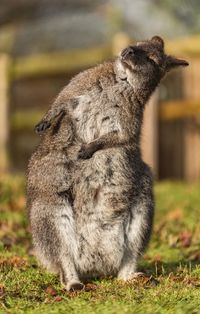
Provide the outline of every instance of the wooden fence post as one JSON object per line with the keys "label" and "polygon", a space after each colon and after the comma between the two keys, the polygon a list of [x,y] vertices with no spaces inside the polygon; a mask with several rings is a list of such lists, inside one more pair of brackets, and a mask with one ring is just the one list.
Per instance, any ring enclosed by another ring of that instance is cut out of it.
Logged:
{"label": "wooden fence post", "polygon": [[8,161],[7,150],[8,132],[9,128],[8,127],[8,72],[9,60],[9,56],[5,54],[0,54],[0,173],[5,172],[8,170]]}

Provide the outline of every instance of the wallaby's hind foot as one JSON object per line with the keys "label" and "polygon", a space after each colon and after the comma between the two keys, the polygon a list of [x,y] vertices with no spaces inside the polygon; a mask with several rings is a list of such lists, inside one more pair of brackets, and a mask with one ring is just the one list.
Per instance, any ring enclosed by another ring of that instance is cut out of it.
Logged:
{"label": "wallaby's hind foot", "polygon": [[77,274],[76,273],[72,274],[71,272],[70,276],[67,276],[65,272],[62,270],[61,269],[60,276],[60,280],[62,285],[64,286],[67,291],[69,291],[74,292],[72,291],[82,290],[84,288],[84,284],[80,281]]}
{"label": "wallaby's hind foot", "polygon": [[84,288],[84,284],[80,282],[76,281],[71,281],[70,283],[69,281],[66,287],[67,291],[73,292],[74,291],[83,290]]}
{"label": "wallaby's hind foot", "polygon": [[141,278],[144,277],[145,277],[145,273],[141,272],[134,272],[136,273],[132,273],[128,276],[118,276],[118,278],[119,280],[128,281]]}
{"label": "wallaby's hind foot", "polygon": [[132,279],[137,279],[141,277],[145,277],[147,275],[143,272],[136,272],[132,275]]}
{"label": "wallaby's hind foot", "polygon": [[63,272],[60,275],[60,279],[61,283],[65,288],[67,291],[71,292],[81,290],[84,288],[84,284],[79,281],[79,279],[77,279],[67,280],[64,275]]}

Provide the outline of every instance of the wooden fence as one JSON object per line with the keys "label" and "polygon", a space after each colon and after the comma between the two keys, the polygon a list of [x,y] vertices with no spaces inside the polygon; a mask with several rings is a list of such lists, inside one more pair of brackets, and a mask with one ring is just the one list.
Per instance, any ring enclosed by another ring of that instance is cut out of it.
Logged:
{"label": "wooden fence", "polygon": [[9,81],[8,77],[9,61],[9,57],[5,54],[1,54],[0,57],[0,171],[3,172],[8,170],[8,157],[7,144],[9,135],[8,110],[9,99],[8,94],[9,94],[8,89]]}

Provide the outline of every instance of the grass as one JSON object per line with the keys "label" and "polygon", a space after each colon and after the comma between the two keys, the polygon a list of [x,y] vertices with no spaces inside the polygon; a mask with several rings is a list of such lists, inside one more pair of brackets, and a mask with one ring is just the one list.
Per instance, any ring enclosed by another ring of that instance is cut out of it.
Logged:
{"label": "grass", "polygon": [[38,266],[34,257],[30,255],[31,241],[25,210],[24,181],[22,177],[4,177],[0,182],[0,313],[44,313],[74,313],[78,314],[99,313],[123,313],[152,314],[159,313],[163,314],[200,313],[200,193],[200,186],[177,183],[160,183],[155,186],[156,202],[156,213],[154,231],[150,245],[140,265],[141,270],[146,270],[149,275],[134,281],[126,283],[110,280],[94,281],[86,286],[86,291],[77,293],[68,293],[61,287],[57,277],[46,272]]}

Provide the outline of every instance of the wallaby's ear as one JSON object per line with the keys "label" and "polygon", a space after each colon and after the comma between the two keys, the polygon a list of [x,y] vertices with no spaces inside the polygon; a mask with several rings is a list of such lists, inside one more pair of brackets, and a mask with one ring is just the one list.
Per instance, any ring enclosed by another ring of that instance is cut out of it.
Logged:
{"label": "wallaby's ear", "polygon": [[169,71],[177,67],[182,66],[187,66],[190,64],[185,60],[176,58],[172,56],[167,56],[166,59],[166,71]]}
{"label": "wallaby's ear", "polygon": [[164,40],[159,36],[153,36],[151,39],[151,41],[155,43],[161,47],[163,50],[164,48]]}

